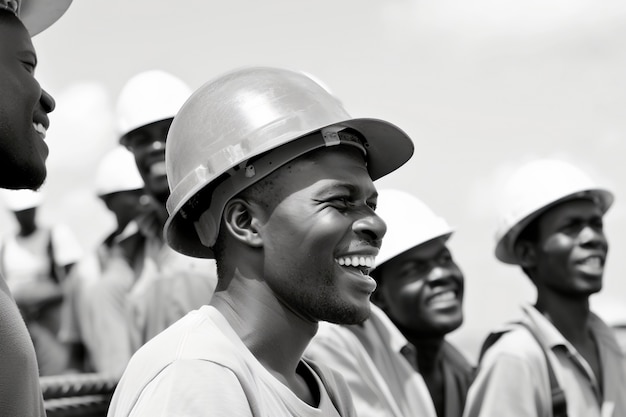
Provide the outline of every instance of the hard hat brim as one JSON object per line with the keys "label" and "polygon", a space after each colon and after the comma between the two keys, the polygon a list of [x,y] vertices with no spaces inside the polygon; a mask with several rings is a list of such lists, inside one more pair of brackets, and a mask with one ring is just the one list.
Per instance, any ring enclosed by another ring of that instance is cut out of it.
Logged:
{"label": "hard hat brim", "polygon": [[408,247],[403,250],[398,251],[389,254],[380,259],[377,256],[376,261],[375,269],[380,268],[388,262],[401,255],[415,248],[426,244],[436,240],[442,240],[444,243],[447,242],[454,232],[451,228],[450,231],[442,234],[433,236],[430,238],[414,246]]}
{"label": "hard hat brim", "polygon": [[32,37],[46,29],[59,19],[67,10],[72,2],[72,0],[22,0],[20,7],[20,19]]}
{"label": "hard hat brim", "polygon": [[[395,170],[407,162],[414,152],[413,142],[405,132],[393,124],[379,119],[367,118],[356,118],[335,123],[308,132],[304,132],[291,141],[295,141],[307,135],[328,127],[338,125],[354,129],[364,136],[367,143],[367,168],[372,180],[376,180]],[[185,219],[181,214],[181,210],[189,198],[182,200],[172,211],[164,227],[164,236],[166,241],[174,250],[189,256],[201,258],[215,258],[212,249],[202,244],[192,221]],[[205,182],[197,185],[187,193],[189,196],[194,195],[211,183]],[[252,158],[257,155],[248,155],[247,159]]]}
{"label": "hard hat brim", "polygon": [[519,236],[529,224],[543,213],[558,204],[571,200],[582,198],[590,199],[597,203],[603,214],[607,212],[614,200],[614,194],[607,189],[599,188],[593,188],[591,189],[583,189],[566,195],[552,202],[541,207],[527,215],[513,225],[499,240],[496,245],[495,251],[495,255],[497,259],[504,263],[515,265],[519,263],[514,250],[515,245]]}

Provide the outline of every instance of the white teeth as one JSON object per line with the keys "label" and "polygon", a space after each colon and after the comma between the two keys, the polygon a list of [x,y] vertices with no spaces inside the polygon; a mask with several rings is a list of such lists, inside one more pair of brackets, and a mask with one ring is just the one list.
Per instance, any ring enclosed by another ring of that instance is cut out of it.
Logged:
{"label": "white teeth", "polygon": [[159,162],[155,163],[150,167],[150,173],[153,175],[166,175],[166,165],[164,161]]}
{"label": "white teeth", "polygon": [[430,302],[436,302],[451,301],[455,299],[456,297],[453,291],[446,291],[444,292],[439,294],[431,298]]}
{"label": "white teeth", "polygon": [[371,268],[374,264],[374,256],[347,256],[346,257],[336,258],[337,263],[342,266],[364,267]]}
{"label": "white teeth", "polygon": [[33,126],[36,132],[37,131],[44,139],[46,136],[46,128],[40,123],[33,123]]}
{"label": "white teeth", "polygon": [[601,265],[601,261],[599,257],[594,257],[596,256],[588,258],[582,262],[585,263],[583,264],[593,267],[600,267]]}

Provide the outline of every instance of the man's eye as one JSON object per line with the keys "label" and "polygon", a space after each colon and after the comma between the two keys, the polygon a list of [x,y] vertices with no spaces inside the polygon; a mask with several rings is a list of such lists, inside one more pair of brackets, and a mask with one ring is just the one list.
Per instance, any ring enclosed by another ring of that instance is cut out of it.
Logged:
{"label": "man's eye", "polygon": [[336,197],[334,198],[330,201],[339,205],[346,206],[349,204],[349,201],[347,197]]}
{"label": "man's eye", "polygon": [[34,62],[28,61],[22,61],[22,64],[26,69],[28,71],[31,73],[34,73],[35,71],[36,65]]}

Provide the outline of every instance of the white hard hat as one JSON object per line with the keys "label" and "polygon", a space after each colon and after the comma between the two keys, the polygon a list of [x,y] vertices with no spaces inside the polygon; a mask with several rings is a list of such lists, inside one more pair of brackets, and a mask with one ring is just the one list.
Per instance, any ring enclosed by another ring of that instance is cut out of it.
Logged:
{"label": "white hard hat", "polygon": [[[393,124],[376,119],[353,119],[338,100],[323,87],[302,73],[287,70],[261,67],[234,71],[205,84],[193,94],[183,106],[171,125],[166,143],[166,169],[171,194],[166,204],[170,216],[165,225],[165,238],[170,246],[183,254],[199,257],[213,257],[212,247],[217,237],[222,211],[226,203],[238,193],[288,162],[314,149],[332,145],[349,144],[366,150],[368,170],[372,178],[376,179],[394,170],[406,162],[413,154],[413,144],[407,135]],[[341,131],[346,129],[357,131],[356,135]],[[202,222],[196,221],[201,213]],[[202,191],[205,195],[195,196]]]}
{"label": "white hard hat", "polygon": [[518,262],[514,253],[514,246],[519,235],[528,224],[546,210],[556,204],[567,200],[579,198],[588,198],[596,202],[604,214],[614,201],[614,195],[609,191],[596,185],[587,174],[569,163],[560,160],[548,159],[541,159],[529,163],[521,167],[509,180],[504,188],[500,206],[497,226],[495,255],[498,260],[510,264],[517,264]]}
{"label": "white hard hat", "polygon": [[3,189],[0,192],[2,196],[2,199],[9,210],[16,212],[38,207],[43,203],[43,196],[41,192],[28,189],[13,190]]}
{"label": "white hard hat", "polygon": [[0,0],[0,9],[8,10],[18,16],[28,31],[31,37],[39,33],[50,26],[60,18],[67,10],[73,0]]}
{"label": "white hard hat", "polygon": [[119,144],[105,155],[100,162],[96,173],[95,182],[96,193],[100,197],[117,192],[137,190],[143,189],[144,183],[136,164],[134,156],[130,151]]}
{"label": "white hard hat", "polygon": [[127,134],[141,127],[157,122],[173,118],[192,91],[182,80],[162,70],[150,70],[135,75],[125,83],[119,96],[116,109],[118,130],[120,137],[120,143],[124,146]]}
{"label": "white hard hat", "polygon": [[392,189],[379,189],[376,213],[387,223],[387,232],[384,237],[380,251],[376,259],[376,267],[403,253],[408,250],[432,240],[439,238],[446,240],[451,236],[453,230],[445,219],[435,214],[426,204],[416,197],[404,191]]}

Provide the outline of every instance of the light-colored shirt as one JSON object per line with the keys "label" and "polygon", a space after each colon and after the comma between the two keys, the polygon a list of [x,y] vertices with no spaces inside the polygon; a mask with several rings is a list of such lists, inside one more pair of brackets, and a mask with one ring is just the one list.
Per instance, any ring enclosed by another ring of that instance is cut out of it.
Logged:
{"label": "light-colored shirt", "polygon": [[[487,350],[481,362],[477,376],[469,392],[464,417],[506,416],[517,417],[552,417],[552,399],[545,357],[538,343],[526,328],[516,326],[502,335],[498,341]],[[602,384],[598,382],[588,363],[552,324],[533,307],[524,306],[524,321],[535,331],[543,346],[548,347],[547,354],[559,384],[566,396],[568,417],[626,417],[626,373],[624,357],[610,328],[592,313],[589,320],[590,330],[596,342],[601,366]]]}
{"label": "light-colored shirt", "polygon": [[306,417],[345,417],[354,415],[348,390],[341,378],[317,365],[302,361],[300,365],[312,373],[320,391],[319,407],[312,407],[300,399],[268,371],[247,348],[220,312],[212,306],[204,306],[198,310],[192,312],[144,345],[132,358],[114,393],[108,413],[109,417],[171,416],[198,417],[279,417],[297,416]]}
{"label": "light-colored shirt", "polygon": [[210,303],[217,283],[217,273],[216,264],[213,259],[203,259],[186,256],[175,251],[158,239],[149,239],[145,242],[141,271],[127,297],[127,307],[133,340],[133,351],[191,311]]}
{"label": "light-colored shirt", "polygon": [[361,325],[343,326],[322,322],[317,333],[304,354],[319,363],[323,363],[339,372],[345,379],[353,395],[353,400],[358,417],[407,417],[411,416],[436,417],[436,412],[427,387],[421,375],[413,369],[401,352],[408,342],[382,310],[373,305],[370,318]]}
{"label": "light-colored shirt", "polygon": [[96,251],[82,259],[73,269],[68,278],[66,285],[66,293],[63,308],[63,318],[59,338],[65,342],[82,343],[87,350],[90,370],[113,375],[121,375],[134,351],[132,342],[130,325],[127,314],[126,298],[135,281],[134,272],[117,248],[109,248],[102,244]]}
{"label": "light-colored shirt", "polygon": [[34,348],[26,326],[18,309],[2,276],[0,276],[0,416],[17,416],[40,417],[45,416],[44,405],[39,379],[38,365]]}
{"label": "light-colored shirt", "polygon": [[12,292],[26,291],[33,285],[51,279],[51,265],[50,254],[54,259],[55,265],[60,267],[78,262],[83,253],[81,246],[69,228],[61,223],[49,229],[41,227],[30,235],[26,236],[12,235],[4,237],[0,251],[2,255],[0,262],[0,268]]}

